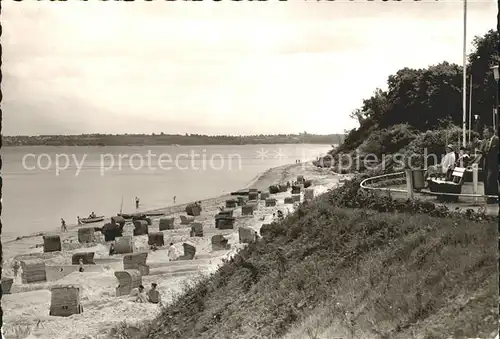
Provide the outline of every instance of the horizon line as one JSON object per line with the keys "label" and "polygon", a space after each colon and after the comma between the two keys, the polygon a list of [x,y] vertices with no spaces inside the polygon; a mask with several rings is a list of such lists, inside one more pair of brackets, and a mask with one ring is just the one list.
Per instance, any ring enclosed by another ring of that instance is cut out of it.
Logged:
{"label": "horizon line", "polygon": [[160,133],[123,133],[119,134],[107,133],[93,133],[71,134],[49,134],[27,135],[2,135],[2,137],[11,137],[9,138],[16,137],[63,137],[86,136],[169,136],[188,137],[192,137],[196,136],[217,138],[218,137],[231,137],[238,138],[266,136],[305,136],[303,135],[312,136],[327,136],[342,135],[346,135],[346,132],[338,133],[323,134],[307,133],[288,133],[266,134],[257,134],[239,135],[217,134],[201,134],[193,133],[175,134],[171,134],[159,132]]}

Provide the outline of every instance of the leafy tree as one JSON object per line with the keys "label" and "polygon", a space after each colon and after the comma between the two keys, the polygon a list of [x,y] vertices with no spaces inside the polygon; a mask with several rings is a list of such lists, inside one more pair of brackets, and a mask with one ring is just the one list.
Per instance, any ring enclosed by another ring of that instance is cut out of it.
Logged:
{"label": "leafy tree", "polygon": [[380,116],[380,127],[385,128],[397,124],[408,124],[422,131],[434,128],[441,119],[449,117],[453,122],[460,123],[462,114],[461,103],[461,67],[444,62],[425,69],[418,70],[406,68],[389,77],[388,82],[388,99],[390,103],[385,113]]}
{"label": "leafy tree", "polygon": [[[350,131],[344,140],[344,144],[335,153],[353,150],[369,137],[372,132],[389,128],[395,125],[406,125],[421,132],[453,124],[462,125],[463,109],[462,105],[463,67],[445,62],[422,69],[404,68],[387,78],[388,91],[377,89],[370,98],[363,100],[362,106],[351,113],[350,117],[357,120],[361,126]],[[498,32],[491,30],[484,35],[473,40],[474,52],[469,55],[469,63],[467,72],[473,76],[472,114],[480,114],[481,122],[492,125],[492,110],[494,106],[497,86],[491,72],[490,67],[497,64],[500,59],[498,51],[499,41]]]}
{"label": "leafy tree", "polygon": [[372,97],[363,100],[363,104],[361,109],[357,109],[351,113],[350,117],[356,119],[360,125],[367,122],[368,119],[375,120],[379,120],[386,111],[388,106],[388,102],[387,93],[381,89],[377,88],[374,93]]}
{"label": "leafy tree", "polygon": [[491,30],[481,37],[475,37],[473,44],[475,48],[474,52],[468,55],[468,75],[472,74],[473,88],[472,99],[472,114],[478,114],[482,122],[489,125],[492,125],[492,113],[495,103],[495,96],[497,92],[497,85],[490,68],[491,67],[499,64],[500,58],[498,50],[500,41],[499,36],[497,31]]}

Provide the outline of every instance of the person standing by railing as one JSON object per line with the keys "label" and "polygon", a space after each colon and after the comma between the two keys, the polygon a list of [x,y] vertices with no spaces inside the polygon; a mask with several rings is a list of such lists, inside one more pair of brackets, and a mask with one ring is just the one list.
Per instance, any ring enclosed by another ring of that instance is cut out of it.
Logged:
{"label": "person standing by railing", "polygon": [[[498,137],[494,134],[491,128],[487,128],[484,132],[485,136],[484,141],[481,148],[481,152],[483,156],[483,161],[482,166],[484,174],[483,179],[484,187],[484,191],[485,195],[492,196],[498,196],[498,159],[499,141]],[[497,199],[492,197],[487,199],[487,203],[494,203]]]}
{"label": "person standing by railing", "polygon": [[452,171],[456,161],[456,157],[453,145],[450,144],[446,146],[446,154],[443,158],[441,162],[441,168],[442,174],[445,174],[447,178],[451,175],[450,171]]}
{"label": "person standing by railing", "polygon": [[456,158],[453,145],[450,144],[446,146],[446,153],[441,160],[440,165],[429,166],[426,170],[424,178],[426,179],[430,177],[440,176],[438,172],[441,172],[441,175],[452,176],[450,172],[455,164]]}
{"label": "person standing by railing", "polygon": [[469,153],[467,148],[462,146],[461,145],[457,159],[455,163],[454,167],[466,167],[469,165],[470,159]]}

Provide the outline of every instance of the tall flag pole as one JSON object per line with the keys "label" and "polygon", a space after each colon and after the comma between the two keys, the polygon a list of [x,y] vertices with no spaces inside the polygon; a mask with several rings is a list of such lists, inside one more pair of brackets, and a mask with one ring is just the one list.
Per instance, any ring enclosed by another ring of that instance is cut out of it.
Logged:
{"label": "tall flag pole", "polygon": [[467,19],[467,0],[464,0],[464,4],[463,39],[463,90],[462,88],[463,96],[463,146],[466,147],[466,125],[467,113],[466,115],[467,107],[467,101],[466,103],[467,95],[467,79],[466,74],[467,76],[466,61],[467,61],[466,56],[466,37],[467,27],[466,23]]}

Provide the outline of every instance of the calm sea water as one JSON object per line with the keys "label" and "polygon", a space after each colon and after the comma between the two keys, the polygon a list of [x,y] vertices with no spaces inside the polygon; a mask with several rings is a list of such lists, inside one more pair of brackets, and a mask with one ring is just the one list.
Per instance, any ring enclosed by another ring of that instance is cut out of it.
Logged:
{"label": "calm sea water", "polygon": [[263,172],[272,167],[295,163],[298,158],[304,161],[312,160],[331,149],[331,145],[300,145],[192,146],[102,147],[18,147],[2,149],[3,201],[2,222],[4,239],[45,231],[51,231],[60,227],[60,218],[64,218],[68,225],[75,224],[77,216],[86,217],[93,211],[98,215],[114,215],[119,211],[123,201],[123,213],[136,212],[134,198],[140,197],[140,211],[173,205],[174,195],[177,204],[214,197],[245,187]]}

